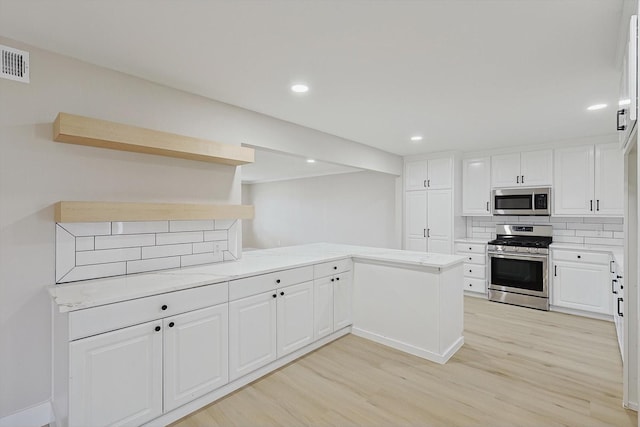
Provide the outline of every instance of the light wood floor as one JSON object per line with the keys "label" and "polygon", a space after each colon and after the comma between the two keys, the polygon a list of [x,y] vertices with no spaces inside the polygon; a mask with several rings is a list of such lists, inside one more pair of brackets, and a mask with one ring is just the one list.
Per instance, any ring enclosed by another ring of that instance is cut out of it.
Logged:
{"label": "light wood floor", "polygon": [[622,368],[613,323],[552,312],[544,312],[490,302],[481,299],[465,297],[465,344],[447,364],[439,365],[351,335],[346,336],[300,359],[175,423],[172,427],[215,426],[547,426],[637,426],[637,413],[622,408]]}

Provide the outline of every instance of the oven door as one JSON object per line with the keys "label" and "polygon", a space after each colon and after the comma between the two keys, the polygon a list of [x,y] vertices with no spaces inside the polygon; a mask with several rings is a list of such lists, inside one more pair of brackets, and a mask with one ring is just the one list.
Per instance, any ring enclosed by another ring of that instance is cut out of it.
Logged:
{"label": "oven door", "polygon": [[548,255],[516,254],[511,253],[507,254],[501,253],[489,252],[489,271],[490,283],[489,288],[493,290],[516,293],[548,298]]}

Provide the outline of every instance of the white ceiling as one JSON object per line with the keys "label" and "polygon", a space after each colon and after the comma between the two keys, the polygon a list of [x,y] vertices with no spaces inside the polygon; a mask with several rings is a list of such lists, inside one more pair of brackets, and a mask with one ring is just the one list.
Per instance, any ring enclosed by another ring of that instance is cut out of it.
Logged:
{"label": "white ceiling", "polygon": [[317,160],[313,163],[307,163],[308,158],[303,158],[280,152],[270,151],[256,147],[252,147],[256,149],[255,154],[255,162],[251,164],[243,165],[241,173],[243,183],[252,184],[257,183],[278,181],[288,179],[294,179],[353,172],[361,171],[360,169],[318,161]]}
{"label": "white ceiling", "polygon": [[[0,0],[0,35],[170,86],[293,122],[402,155],[453,149],[471,150],[529,144],[613,133],[620,75],[618,49],[624,0],[267,0],[263,1],[223,0],[144,0],[122,1],[51,0]],[[309,94],[294,96],[287,88],[300,80],[312,86]],[[589,104],[608,102],[609,108],[594,112],[585,111]],[[425,140],[418,144],[407,141],[412,134],[424,134]]]}

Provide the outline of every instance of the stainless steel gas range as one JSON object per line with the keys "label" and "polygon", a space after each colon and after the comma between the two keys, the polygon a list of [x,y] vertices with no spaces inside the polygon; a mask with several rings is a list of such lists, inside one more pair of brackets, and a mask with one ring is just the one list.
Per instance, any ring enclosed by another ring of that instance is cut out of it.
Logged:
{"label": "stainless steel gas range", "polygon": [[549,246],[552,241],[552,226],[542,225],[500,225],[496,226],[497,239],[488,242],[487,251],[489,259],[489,300],[528,307],[543,310],[549,310],[549,289],[548,270]]}

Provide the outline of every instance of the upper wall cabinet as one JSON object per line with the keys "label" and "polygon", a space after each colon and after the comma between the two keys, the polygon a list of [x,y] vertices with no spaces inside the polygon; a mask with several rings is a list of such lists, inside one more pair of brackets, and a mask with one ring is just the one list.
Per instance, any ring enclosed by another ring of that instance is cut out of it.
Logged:
{"label": "upper wall cabinet", "polygon": [[254,162],[254,150],[250,148],[227,144],[127,125],[64,113],[59,113],[54,123],[54,140],[60,142],[126,151],[218,163],[235,166]]}
{"label": "upper wall cabinet", "polygon": [[572,147],[555,150],[554,187],[554,202],[553,207],[554,215],[563,216],[589,216],[593,215],[612,216],[622,216],[624,204],[623,193],[623,154],[618,144],[609,144]]}
{"label": "upper wall cabinet", "polygon": [[409,191],[413,190],[436,189],[446,189],[451,188],[452,182],[452,160],[450,157],[406,162],[405,167],[405,190]]}
{"label": "upper wall cabinet", "polygon": [[463,191],[462,210],[464,216],[491,216],[490,202],[491,188],[491,171],[490,169],[491,161],[489,157],[481,158],[463,159],[462,165],[463,183]]}
{"label": "upper wall cabinet", "polygon": [[552,150],[541,150],[535,151],[491,156],[491,187],[540,186],[552,186],[552,173],[553,155]]}

